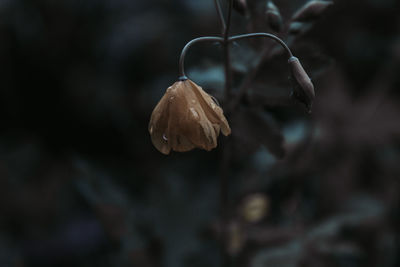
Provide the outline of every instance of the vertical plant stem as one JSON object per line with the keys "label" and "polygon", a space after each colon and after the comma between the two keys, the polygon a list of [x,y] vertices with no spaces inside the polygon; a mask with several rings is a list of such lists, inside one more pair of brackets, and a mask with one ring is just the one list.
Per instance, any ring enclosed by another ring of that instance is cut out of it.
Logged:
{"label": "vertical plant stem", "polygon": [[226,104],[226,106],[230,106],[231,88],[231,78],[232,80],[231,70],[230,66],[231,66],[230,54],[229,43],[225,43],[225,41],[223,45],[224,47],[224,59],[225,79],[224,97],[224,101]]}
{"label": "vertical plant stem", "polygon": [[225,141],[222,147],[221,155],[220,168],[220,185],[219,183],[220,191],[220,217],[221,215],[220,224],[220,243],[221,241],[220,249],[220,253],[221,267],[230,267],[230,257],[228,254],[227,249],[229,234],[228,232],[229,214],[228,208],[229,204],[229,174],[231,155],[231,141],[229,137],[224,140]]}
{"label": "vertical plant stem", "polygon": [[[223,146],[221,163],[220,168],[220,198],[221,220],[221,252],[221,267],[230,267],[230,258],[227,251],[228,239],[228,226],[229,214],[228,210],[229,204],[229,168],[231,151],[231,143],[229,137]],[[230,106],[231,94],[231,86],[232,76],[230,54],[229,32],[231,23],[231,19],[233,0],[228,0],[228,14],[225,28],[223,34],[224,65],[225,75],[225,89],[224,102],[226,106]],[[227,116],[230,114],[226,114]]]}
{"label": "vertical plant stem", "polygon": [[219,0],[214,0],[215,5],[218,16],[219,17],[222,28],[222,31],[220,32],[224,33],[226,28],[226,25],[224,17],[222,13],[222,12]]}
{"label": "vertical plant stem", "polygon": [[224,40],[223,44],[224,48],[224,58],[225,80],[225,104],[229,104],[231,93],[231,89],[232,73],[231,69],[230,50],[229,37],[229,33],[231,22],[232,8],[233,4],[233,0],[228,0],[229,2],[228,9],[228,13],[225,30],[223,36]]}

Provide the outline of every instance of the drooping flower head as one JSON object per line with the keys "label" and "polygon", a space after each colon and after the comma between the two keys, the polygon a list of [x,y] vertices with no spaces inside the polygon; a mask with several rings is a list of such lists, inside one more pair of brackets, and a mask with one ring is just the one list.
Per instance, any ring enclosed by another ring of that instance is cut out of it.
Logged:
{"label": "drooping flower head", "polygon": [[163,154],[169,154],[171,150],[183,152],[198,148],[204,149],[209,151],[217,146],[217,141],[220,131],[226,136],[230,134],[231,130],[221,108],[215,102],[210,95],[204,92],[202,88],[189,79],[182,81],[178,81],[168,88],[152,113],[148,129],[154,146]]}

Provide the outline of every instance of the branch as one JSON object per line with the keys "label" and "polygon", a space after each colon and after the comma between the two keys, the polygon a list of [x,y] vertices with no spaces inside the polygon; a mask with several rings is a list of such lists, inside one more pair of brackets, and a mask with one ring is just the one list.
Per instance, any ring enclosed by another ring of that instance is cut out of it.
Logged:
{"label": "branch", "polygon": [[228,10],[228,14],[226,26],[223,36],[224,42],[223,41],[224,47],[224,58],[225,80],[225,103],[229,104],[229,101],[231,93],[231,84],[232,76],[229,46],[229,33],[231,22],[232,8],[233,4],[233,0],[227,0],[229,1]]}
{"label": "branch", "polygon": [[[231,101],[230,105],[226,109],[228,113],[234,110],[239,103],[241,99],[245,94],[248,87],[251,82],[255,77],[260,66],[265,58],[266,55],[270,52],[271,48],[269,47],[263,51],[261,56],[261,60],[259,61],[257,65],[245,78],[238,90],[238,93],[235,98]],[[284,41],[274,35],[267,33],[252,33],[248,34],[240,35],[229,38],[229,41],[232,42],[241,39],[255,37],[263,37],[270,38],[276,41],[285,49],[287,53],[289,58],[293,56],[291,51]]]}
{"label": "branch", "polygon": [[260,37],[269,38],[274,40],[280,44],[286,51],[288,55],[288,59],[289,58],[293,56],[291,51],[284,41],[272,34],[266,33],[248,33],[250,34],[246,34],[234,36],[228,39],[229,42],[233,42],[242,39],[256,37]]}
{"label": "branch", "polygon": [[184,47],[181,52],[180,58],[179,61],[179,80],[186,80],[187,78],[185,74],[184,67],[184,62],[186,54],[189,48],[194,44],[200,42],[211,41],[215,42],[219,42],[223,43],[224,41],[224,39],[220,37],[213,37],[205,36],[207,37],[202,37],[196,38],[188,42]]}
{"label": "branch", "polygon": [[222,27],[222,32],[225,32],[226,26],[225,20],[223,15],[222,12],[221,7],[219,1],[220,0],[214,0],[215,5],[217,13],[219,17]]}
{"label": "branch", "polygon": [[[228,230],[228,214],[229,202],[228,204],[229,196],[229,164],[231,155],[230,146],[231,145],[229,141],[227,141],[226,145],[223,149],[222,153],[220,179],[220,197],[221,219],[221,246],[220,250],[221,256],[221,267],[230,267],[230,257],[227,252]],[[232,73],[229,47],[230,46],[229,37],[229,33],[231,22],[232,8],[233,4],[233,0],[229,0],[228,13],[226,25],[223,35],[224,60],[225,78],[225,105],[228,106],[230,105],[231,87]]]}

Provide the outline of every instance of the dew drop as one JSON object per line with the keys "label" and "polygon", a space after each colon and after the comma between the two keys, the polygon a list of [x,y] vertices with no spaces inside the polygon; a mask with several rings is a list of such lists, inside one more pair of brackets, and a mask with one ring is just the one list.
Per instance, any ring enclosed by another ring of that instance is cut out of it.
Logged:
{"label": "dew drop", "polygon": [[176,89],[177,88],[171,86],[167,88],[167,91],[170,92],[174,92]]}
{"label": "dew drop", "polygon": [[170,100],[172,100],[176,97],[172,96],[171,95]]}
{"label": "dew drop", "polygon": [[197,112],[196,112],[194,108],[190,108],[190,110],[194,118],[197,118],[195,119],[199,118],[199,116]]}
{"label": "dew drop", "polygon": [[211,96],[211,98],[217,106],[221,106],[220,105],[217,99],[213,96]]}
{"label": "dew drop", "polygon": [[196,100],[192,99],[191,101],[194,105],[196,102]]}
{"label": "dew drop", "polygon": [[168,141],[168,137],[167,139],[165,132],[162,137],[165,141]]}
{"label": "dew drop", "polygon": [[153,132],[153,126],[150,126],[150,127],[149,131],[151,135]]}
{"label": "dew drop", "polygon": [[212,101],[210,104],[212,109],[215,109],[216,107],[216,106]]}

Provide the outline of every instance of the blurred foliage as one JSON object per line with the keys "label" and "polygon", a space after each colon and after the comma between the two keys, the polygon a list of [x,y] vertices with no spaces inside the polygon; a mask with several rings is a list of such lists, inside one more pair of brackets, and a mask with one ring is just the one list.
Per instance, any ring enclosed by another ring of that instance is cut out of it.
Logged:
{"label": "blurred foliage", "polygon": [[[147,126],[151,111],[168,86],[176,80],[178,56],[185,43],[194,37],[221,34],[213,1],[177,0],[130,1],[120,0],[55,1],[1,0],[0,6],[0,266],[83,266],[167,266],[218,266],[219,166],[224,142],[213,152],[193,151],[185,154],[175,153],[167,157],[159,153],[151,144]],[[233,16],[232,33],[262,31],[275,33],[286,41],[300,59],[313,80],[317,92],[313,112],[310,116],[290,98],[289,70],[280,49],[267,40],[243,40],[233,45],[234,94],[257,66],[239,107],[231,118],[233,148],[230,161],[229,252],[238,267],[303,266],[389,267],[400,265],[399,213],[400,141],[399,106],[400,35],[399,0],[338,1],[306,20],[299,13],[309,1],[302,0],[247,0]],[[186,58],[188,76],[222,102],[223,89],[222,48],[216,44],[194,46]],[[290,18],[297,12],[297,21]]]}

